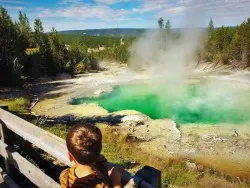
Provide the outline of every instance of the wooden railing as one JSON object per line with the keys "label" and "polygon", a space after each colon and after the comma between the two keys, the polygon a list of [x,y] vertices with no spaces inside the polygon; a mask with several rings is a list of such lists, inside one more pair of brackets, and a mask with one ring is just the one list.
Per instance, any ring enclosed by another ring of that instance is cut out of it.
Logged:
{"label": "wooden railing", "polygon": [[[52,188],[61,187],[58,183],[49,176],[44,173],[41,169],[30,162],[15,150],[13,146],[15,142],[22,142],[15,139],[11,134],[14,134],[23,139],[32,146],[27,149],[28,144],[23,144],[32,156],[36,153],[31,152],[32,148],[36,147],[40,149],[49,154],[61,162],[69,166],[74,165],[67,159],[67,150],[65,140],[62,139],[49,132],[42,129],[12,114],[5,110],[1,109],[0,105],[0,135],[1,139],[0,144],[0,154],[4,159],[5,168],[6,174],[6,183],[11,182],[8,187],[18,187],[16,183],[10,179],[14,172],[13,167],[20,172],[25,176],[34,184],[39,187],[46,188]],[[144,173],[147,177],[147,183],[142,177],[134,176],[126,171],[123,173],[123,177],[124,187],[138,187],[147,188],[160,187],[161,185],[160,172],[156,170],[153,174]],[[115,164],[109,163],[105,163],[109,168]]]}

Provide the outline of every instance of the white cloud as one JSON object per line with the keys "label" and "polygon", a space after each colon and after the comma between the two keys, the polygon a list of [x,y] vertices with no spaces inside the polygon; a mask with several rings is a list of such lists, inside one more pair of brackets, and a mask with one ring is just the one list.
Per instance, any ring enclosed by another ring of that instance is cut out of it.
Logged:
{"label": "white cloud", "polygon": [[136,8],[133,9],[133,12],[138,13],[153,12],[151,11],[161,10],[166,8],[170,6],[169,5],[166,0],[141,0],[142,5],[140,7]]}
{"label": "white cloud", "polygon": [[182,6],[178,7],[175,7],[167,9],[167,12],[170,13],[177,14],[181,13],[185,11],[186,7]]}
{"label": "white cloud", "polygon": [[20,6],[5,6],[3,7],[10,11],[15,10],[13,11],[18,11],[21,10],[19,11],[26,9],[24,7]]}
{"label": "white cloud", "polygon": [[121,2],[128,2],[133,0],[93,0],[97,3],[102,4],[113,4]]}
{"label": "white cloud", "polygon": [[94,1],[98,3],[109,4],[113,4],[119,2],[118,0],[96,0]]}
{"label": "white cloud", "polygon": [[60,8],[56,10],[47,9],[43,9],[38,15],[38,17],[43,18],[54,17],[73,18],[78,19],[97,18],[104,20],[120,19],[123,15],[127,14],[127,11],[122,9],[120,10],[116,10],[112,9],[108,6],[104,5],[97,5],[93,6],[85,4],[75,4],[68,7],[62,8]]}
{"label": "white cloud", "polygon": [[250,16],[250,0],[215,0],[217,1],[209,0],[180,0],[175,3],[170,5],[168,9],[161,9],[161,11],[156,16],[169,17],[181,15],[182,15],[186,12],[187,17],[190,14],[195,14],[198,16],[208,16],[214,18],[221,19],[223,19],[219,17],[225,17],[230,16],[231,18],[235,16],[236,17],[240,16],[241,14],[243,18],[244,17]]}
{"label": "white cloud", "polygon": [[[30,11],[30,14],[35,14],[34,17],[38,16],[45,19],[48,18],[52,18],[56,20],[60,20],[57,18],[67,18],[67,20],[74,20],[74,23],[80,21],[85,20],[84,23],[91,18],[97,18],[99,23],[104,22],[108,25],[110,24],[117,25],[120,21],[122,24],[131,19],[131,25],[133,25],[133,19],[143,19],[141,22],[137,20],[138,23],[141,24],[153,26],[154,20],[160,17],[167,19],[173,20],[173,26],[180,24],[182,27],[186,19],[194,20],[199,17],[198,22],[206,25],[207,19],[212,17],[215,21],[215,24],[220,25],[224,24],[227,25],[239,23],[250,16],[249,12],[250,8],[250,0],[177,0],[106,0],[92,0],[95,2],[91,2],[84,0],[61,0],[57,8],[53,9],[49,8],[35,9],[37,11]],[[129,9],[115,9],[110,5],[121,2],[129,2],[135,2],[135,6]],[[144,18],[145,13],[148,13],[146,18]],[[0,0],[0,2],[6,1],[8,0]],[[12,2],[17,0],[9,0]],[[151,19],[147,16],[151,16]],[[231,18],[232,22],[229,22]],[[66,24],[70,26],[70,23]],[[142,27],[139,24],[138,27]]]}

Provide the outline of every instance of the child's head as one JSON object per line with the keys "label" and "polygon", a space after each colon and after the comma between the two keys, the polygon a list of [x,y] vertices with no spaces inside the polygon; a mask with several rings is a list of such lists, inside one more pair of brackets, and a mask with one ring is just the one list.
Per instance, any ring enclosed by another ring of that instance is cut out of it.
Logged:
{"label": "child's head", "polygon": [[84,165],[88,165],[91,164],[96,161],[97,158],[100,154],[102,147],[102,135],[100,129],[93,125],[85,124],[87,125],[78,125],[74,126],[69,130],[67,135],[66,140],[67,147],[69,152],[77,163]]}

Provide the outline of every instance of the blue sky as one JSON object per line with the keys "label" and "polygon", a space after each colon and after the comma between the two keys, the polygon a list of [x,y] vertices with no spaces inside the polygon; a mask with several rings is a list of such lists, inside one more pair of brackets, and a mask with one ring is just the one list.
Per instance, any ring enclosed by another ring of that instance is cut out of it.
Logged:
{"label": "blue sky", "polygon": [[45,32],[46,31],[50,31],[53,25],[58,30],[94,29],[99,28],[153,28],[157,27],[157,19],[162,16],[165,20],[169,19],[174,28],[184,27],[191,24],[202,27],[206,26],[210,18],[213,18],[215,26],[228,25],[236,25],[241,23],[249,17],[250,17],[250,0],[0,0],[0,6],[6,7],[13,19],[17,19],[18,11],[20,10],[27,13],[31,23],[33,22],[35,18],[40,18],[43,22]]}

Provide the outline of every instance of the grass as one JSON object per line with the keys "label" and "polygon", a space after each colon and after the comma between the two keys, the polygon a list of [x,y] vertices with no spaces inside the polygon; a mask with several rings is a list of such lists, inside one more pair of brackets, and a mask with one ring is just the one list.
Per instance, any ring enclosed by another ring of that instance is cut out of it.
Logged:
{"label": "grass", "polygon": [[[190,159],[203,167],[202,170],[191,171],[187,168],[186,163],[187,158],[184,157],[164,158],[146,152],[137,147],[137,143],[126,142],[128,134],[106,124],[98,124],[103,134],[103,147],[102,154],[111,162],[121,165],[133,174],[146,165],[151,166],[162,171],[162,182],[163,186],[172,185],[183,187],[248,187],[249,185],[244,180],[248,179],[250,176],[248,161],[246,161],[246,165],[239,164],[234,160],[227,160],[216,157],[197,157]],[[30,101],[29,97],[20,97],[14,99],[4,100],[0,100],[0,104],[7,104],[10,112],[17,114],[28,113],[27,107]],[[55,124],[53,125],[41,125],[41,127],[54,134],[62,138],[66,138],[66,134],[69,126],[65,124]],[[241,185],[236,177],[240,177]]]}
{"label": "grass", "polygon": [[241,161],[233,159],[227,159],[219,157],[206,157],[200,156],[198,157],[194,157],[193,159],[200,164],[206,165],[208,167],[214,171],[219,175],[226,175],[228,179],[233,179],[234,177],[238,177],[241,179],[248,179],[250,176],[250,159],[241,160]]}
{"label": "grass", "polygon": [[[237,180],[230,178],[232,179],[225,178],[228,176],[222,176],[218,174],[216,170],[209,165],[210,160],[204,157],[204,162],[201,158],[191,159],[196,161],[202,168],[200,168],[196,171],[192,171],[187,168],[186,163],[187,158],[183,157],[162,158],[146,152],[137,147],[137,143],[129,143],[126,141],[128,134],[124,132],[119,132],[117,129],[106,124],[98,124],[98,127],[102,130],[103,138],[103,147],[102,154],[110,161],[117,164],[121,165],[125,168],[132,173],[134,173],[143,167],[143,166],[148,165],[160,170],[161,170],[162,174],[162,183],[163,187],[167,187],[168,185],[172,185],[182,187],[239,187],[248,187],[244,182],[241,185]],[[67,130],[69,126],[62,124],[55,125],[44,125],[41,127],[55,134],[60,137],[65,138]],[[221,166],[226,166],[226,164],[222,163]]]}
{"label": "grass", "polygon": [[28,113],[28,109],[27,109],[30,102],[30,99],[27,97],[20,97],[18,98],[11,99],[5,100],[0,100],[0,104],[3,104],[8,105],[8,110],[13,113],[16,114],[23,114]]}
{"label": "grass", "polygon": [[45,124],[47,125],[42,124],[44,125],[41,125],[41,129],[42,128],[56,135],[56,136],[60,137],[64,139],[66,139],[66,134],[69,127],[68,125],[64,124],[55,124],[51,125]]}

